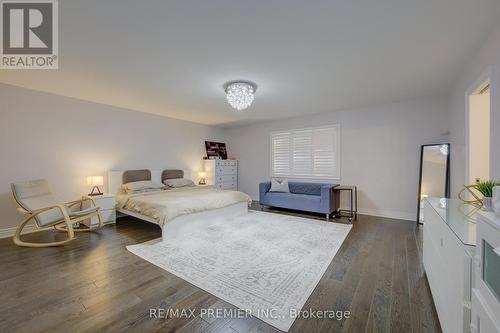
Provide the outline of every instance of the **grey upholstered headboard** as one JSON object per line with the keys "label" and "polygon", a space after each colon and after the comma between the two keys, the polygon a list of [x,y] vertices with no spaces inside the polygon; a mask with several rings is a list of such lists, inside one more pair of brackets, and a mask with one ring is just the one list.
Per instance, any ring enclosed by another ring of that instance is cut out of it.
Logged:
{"label": "grey upholstered headboard", "polygon": [[151,171],[147,169],[143,169],[141,170],[127,170],[123,172],[122,179],[122,183],[125,184],[127,183],[140,181],[151,180]]}
{"label": "grey upholstered headboard", "polygon": [[162,171],[161,180],[162,182],[167,179],[183,178],[184,176],[184,172],[183,170],[173,169],[167,169]]}

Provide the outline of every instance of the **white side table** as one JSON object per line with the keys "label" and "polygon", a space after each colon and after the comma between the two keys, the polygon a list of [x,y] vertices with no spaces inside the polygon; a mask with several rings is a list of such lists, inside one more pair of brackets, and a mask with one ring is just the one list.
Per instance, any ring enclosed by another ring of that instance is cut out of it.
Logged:
{"label": "white side table", "polygon": [[[88,197],[91,198],[95,201],[96,205],[100,207],[100,212],[103,220],[103,224],[107,224],[116,223],[116,196],[113,194],[102,194],[104,195],[90,196]],[[97,227],[99,222],[97,216],[95,216],[90,219],[90,227]],[[91,202],[86,200],[84,208],[90,208]],[[85,225],[89,223],[88,221],[85,221]]]}

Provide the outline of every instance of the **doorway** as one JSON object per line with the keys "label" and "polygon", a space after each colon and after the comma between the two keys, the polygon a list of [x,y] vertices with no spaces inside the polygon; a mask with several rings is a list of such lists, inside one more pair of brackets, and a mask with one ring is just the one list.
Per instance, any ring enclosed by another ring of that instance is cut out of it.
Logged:
{"label": "doorway", "polygon": [[480,181],[489,180],[490,176],[490,107],[490,80],[487,79],[472,87],[469,91],[467,97],[467,134],[467,159],[466,184],[474,184]]}

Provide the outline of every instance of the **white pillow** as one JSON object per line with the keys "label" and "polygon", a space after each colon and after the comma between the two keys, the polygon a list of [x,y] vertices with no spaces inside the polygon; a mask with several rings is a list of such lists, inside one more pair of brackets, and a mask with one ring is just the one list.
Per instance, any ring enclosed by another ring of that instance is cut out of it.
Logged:
{"label": "white pillow", "polygon": [[127,193],[136,193],[145,192],[164,189],[165,187],[164,185],[158,182],[152,181],[136,181],[138,182],[134,182],[123,184],[122,186],[123,190]]}
{"label": "white pillow", "polygon": [[288,180],[284,179],[271,179],[271,190],[270,188],[269,192],[279,192],[288,193],[290,192],[289,187]]}
{"label": "white pillow", "polygon": [[183,178],[175,178],[173,179],[168,179],[164,180],[165,185],[175,188],[184,187],[191,187],[195,186],[194,182],[192,180]]}

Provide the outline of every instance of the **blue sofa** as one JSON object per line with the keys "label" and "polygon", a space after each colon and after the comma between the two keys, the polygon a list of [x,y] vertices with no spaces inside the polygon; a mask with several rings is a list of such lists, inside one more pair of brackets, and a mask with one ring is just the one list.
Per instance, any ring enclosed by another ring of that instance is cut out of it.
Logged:
{"label": "blue sofa", "polygon": [[329,220],[330,214],[336,211],[339,206],[340,197],[338,191],[332,191],[339,184],[305,183],[307,182],[289,182],[290,193],[274,192],[269,192],[271,186],[271,182],[264,182],[259,184],[259,202],[262,208],[265,206],[277,207],[325,214],[327,220]]}

